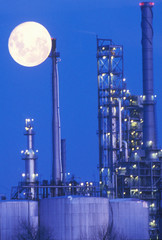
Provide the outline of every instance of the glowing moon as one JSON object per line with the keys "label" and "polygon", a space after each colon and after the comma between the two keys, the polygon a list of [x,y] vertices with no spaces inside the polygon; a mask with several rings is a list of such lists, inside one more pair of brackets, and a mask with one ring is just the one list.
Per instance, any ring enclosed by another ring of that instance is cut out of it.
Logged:
{"label": "glowing moon", "polygon": [[21,65],[29,67],[37,66],[46,60],[50,53],[52,45],[51,37],[45,27],[38,23],[34,22],[25,22],[14,28],[9,37],[8,46],[10,54],[15,61]]}

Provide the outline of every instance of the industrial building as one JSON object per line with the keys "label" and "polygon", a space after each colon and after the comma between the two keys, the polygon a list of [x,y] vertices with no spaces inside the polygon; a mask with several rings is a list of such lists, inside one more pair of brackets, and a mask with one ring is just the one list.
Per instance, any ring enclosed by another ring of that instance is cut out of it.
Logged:
{"label": "industrial building", "polygon": [[142,42],[143,64],[143,96],[132,95],[127,88],[123,70],[123,46],[114,44],[111,39],[97,39],[97,69],[98,91],[98,128],[99,150],[99,182],[78,182],[73,179],[66,181],[66,141],[61,138],[60,124],[58,79],[57,62],[60,54],[56,51],[56,39],[52,39],[52,48],[50,56],[52,60],[52,146],[53,159],[51,169],[52,177],[50,182],[46,180],[39,181],[37,169],[37,152],[34,145],[34,119],[25,119],[25,135],[27,139],[27,149],[21,152],[25,165],[25,170],[22,175],[23,179],[17,186],[12,188],[10,201],[0,200],[0,239],[5,240],[17,239],[64,240],[98,240],[102,239],[133,240],[162,239],[162,235],[160,231],[161,221],[161,188],[162,150],[158,149],[156,137],[155,107],[156,99],[153,89],[153,48],[152,9],[154,4],[150,2],[140,2],[142,17]]}
{"label": "industrial building", "polygon": [[98,125],[99,147],[99,159],[100,187],[101,195],[111,198],[128,198],[128,197],[141,199],[147,201],[149,206],[149,217],[150,237],[153,239],[157,237],[159,233],[160,205],[159,192],[159,188],[161,180],[162,158],[162,150],[158,149],[156,134],[155,109],[156,99],[153,88],[153,34],[152,21],[153,15],[152,10],[154,3],[150,2],[142,2],[140,4],[142,15],[142,42],[143,70],[143,95],[139,96],[132,95],[126,85],[126,80],[123,71],[123,46],[115,45],[110,39],[97,39],[97,53],[98,75]]}

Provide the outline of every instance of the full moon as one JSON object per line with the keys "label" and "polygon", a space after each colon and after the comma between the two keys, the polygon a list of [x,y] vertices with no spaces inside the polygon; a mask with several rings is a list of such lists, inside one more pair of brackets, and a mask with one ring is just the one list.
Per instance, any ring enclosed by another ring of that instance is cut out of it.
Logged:
{"label": "full moon", "polygon": [[36,66],[44,62],[49,55],[51,50],[52,44],[51,37],[45,27],[38,23],[34,22],[25,22],[21,24],[14,28],[10,35],[8,43],[8,46],[10,54],[15,61],[21,65],[28,67],[31,67]]}

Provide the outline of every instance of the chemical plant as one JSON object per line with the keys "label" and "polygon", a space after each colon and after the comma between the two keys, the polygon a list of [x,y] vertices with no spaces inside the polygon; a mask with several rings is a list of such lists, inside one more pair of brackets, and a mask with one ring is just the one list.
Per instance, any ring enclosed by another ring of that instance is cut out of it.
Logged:
{"label": "chemical plant", "polygon": [[50,56],[52,61],[52,147],[53,159],[51,169],[52,177],[51,181],[44,180],[40,182],[38,177],[37,166],[37,152],[34,145],[34,119],[25,119],[25,137],[27,137],[27,149],[21,152],[26,169],[22,175],[23,179],[16,187],[12,187],[10,200],[0,200],[0,239],[4,240],[17,239],[86,240],[119,239],[136,240],[162,239],[161,199],[162,185],[161,181],[162,157],[162,151],[158,147],[156,136],[155,108],[156,100],[153,89],[153,44],[152,11],[154,3],[150,2],[141,2],[140,6],[142,14],[142,45],[143,67],[143,96],[132,95],[127,88],[123,70],[123,45],[117,45],[110,39],[103,39],[97,38],[97,69],[98,91],[98,125],[99,153],[99,182],[78,182],[73,179],[67,180],[66,169],[66,140],[61,138],[59,103],[58,76],[57,65],[59,54],[56,50],[56,39],[52,39],[52,48]]}

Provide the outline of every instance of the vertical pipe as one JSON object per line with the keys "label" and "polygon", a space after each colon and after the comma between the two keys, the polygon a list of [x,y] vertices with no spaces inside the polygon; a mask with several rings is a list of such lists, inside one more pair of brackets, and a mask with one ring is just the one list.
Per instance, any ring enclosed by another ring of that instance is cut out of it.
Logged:
{"label": "vertical pipe", "polygon": [[121,99],[118,98],[119,108],[119,151],[122,152],[122,118],[121,113],[122,109],[121,108]]}
{"label": "vertical pipe", "polygon": [[142,48],[143,70],[143,104],[144,114],[143,135],[143,145],[145,148],[151,145],[153,149],[156,149],[156,138],[155,107],[154,97],[153,86],[153,32],[152,23],[153,17],[152,8],[154,4],[155,3],[149,2],[142,2],[140,4],[142,15],[142,20],[141,24],[142,30]]}
{"label": "vertical pipe", "polygon": [[60,127],[60,121],[59,102],[59,91],[58,86],[59,88],[57,69],[57,55],[58,57],[56,50],[56,39],[52,39],[52,151],[53,155],[52,164],[52,182],[57,185],[62,181],[61,176],[62,169],[61,165],[61,146]]}
{"label": "vertical pipe", "polygon": [[62,180],[64,184],[66,180],[66,140],[65,139],[61,139],[61,155],[62,169]]}

